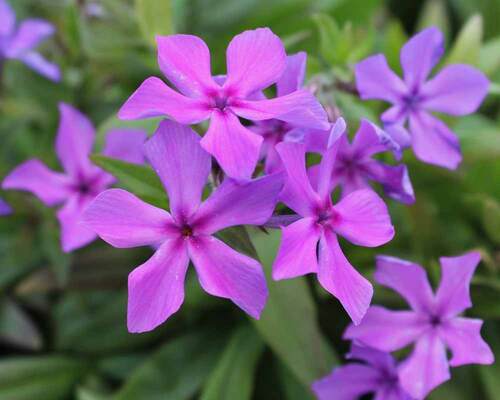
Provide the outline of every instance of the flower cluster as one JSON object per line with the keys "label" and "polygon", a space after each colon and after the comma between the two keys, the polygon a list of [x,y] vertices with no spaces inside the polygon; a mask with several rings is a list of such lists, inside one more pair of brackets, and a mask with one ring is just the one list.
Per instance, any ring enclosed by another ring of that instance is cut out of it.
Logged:
{"label": "flower cluster", "polygon": [[[420,399],[449,377],[449,367],[470,363],[491,363],[494,356],[480,336],[481,321],[457,316],[471,305],[467,287],[480,258],[477,252],[442,260],[442,282],[434,296],[421,266],[389,257],[378,257],[375,281],[399,292],[410,304],[414,311],[391,311],[371,304],[373,285],[352,266],[339,244],[339,236],[358,246],[377,247],[388,243],[396,234],[384,199],[370,185],[371,181],[380,184],[386,196],[409,205],[416,200],[407,167],[400,162],[402,150],[411,143],[419,160],[455,169],[461,158],[458,142],[446,126],[428,112],[433,110],[462,116],[477,109],[487,92],[488,80],[471,66],[449,66],[429,81],[424,81],[442,54],[442,34],[433,27],[421,32],[406,44],[401,53],[404,81],[390,71],[383,56],[372,56],[355,66],[356,83],[362,99],[380,98],[394,105],[382,115],[384,130],[364,118],[351,142],[342,116],[331,122],[321,104],[304,84],[306,53],[287,55],[282,41],[267,27],[235,35],[226,50],[227,70],[225,75],[212,75],[209,48],[199,37],[178,34],[158,37],[158,64],[173,88],[156,77],[147,78],[122,106],[118,115],[125,120],[164,116],[152,138],[142,131],[116,130],[108,132],[103,154],[133,163],[149,163],[165,188],[164,209],[148,204],[134,194],[118,188],[108,189],[117,180],[89,160],[96,134],[90,121],[73,107],[62,103],[55,150],[65,173],[55,172],[35,158],[20,165],[3,180],[2,188],[30,191],[48,206],[63,206],[56,212],[61,226],[61,245],[64,251],[74,251],[99,237],[118,249],[149,245],[155,249],[151,257],[129,274],[127,321],[129,332],[146,332],[158,327],[179,310],[184,300],[184,281],[191,261],[203,289],[211,295],[228,299],[255,319],[261,316],[269,293],[262,265],[256,260],[238,252],[220,239],[218,232],[241,224],[281,228],[281,244],[272,267],[273,280],[287,279],[314,273],[322,287],[340,301],[352,321],[344,336],[354,341],[349,358],[362,361],[338,368],[331,375],[312,385],[320,399],[354,399],[373,391],[378,399]],[[60,74],[31,49],[53,30],[49,24],[27,20],[16,29],[14,15],[4,0],[0,0],[0,55],[21,60],[54,80]],[[413,353],[399,364],[389,353],[415,342]],[[383,152],[393,155],[397,163],[390,165],[374,157]],[[322,161],[312,165],[308,153],[319,153]],[[10,212],[7,206],[0,202],[0,213]],[[445,347],[454,353],[448,363]]]}

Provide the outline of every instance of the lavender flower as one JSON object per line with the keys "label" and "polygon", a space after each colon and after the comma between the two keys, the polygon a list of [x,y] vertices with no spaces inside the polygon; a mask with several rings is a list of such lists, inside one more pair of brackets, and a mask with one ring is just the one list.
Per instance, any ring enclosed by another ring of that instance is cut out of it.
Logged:
{"label": "lavender flower", "polygon": [[[444,123],[432,115],[429,110],[454,115],[467,115],[477,110],[488,91],[489,82],[482,73],[468,65],[449,65],[430,80],[426,81],[429,74],[439,61],[444,52],[443,35],[437,28],[428,28],[417,34],[404,45],[401,51],[401,62],[404,74],[404,82],[388,67],[385,56],[381,54],[372,56],[357,64],[355,70],[357,87],[362,99],[382,99],[394,105],[380,116],[384,123],[388,125],[388,133],[394,133],[395,137],[403,147],[412,146],[416,156],[422,161],[451,169],[455,169],[461,161],[460,145],[456,136]],[[402,127],[409,120],[409,132]],[[396,126],[394,131],[390,126]]]}
{"label": "lavender flower", "polygon": [[282,176],[277,174],[239,184],[228,177],[201,205],[201,196],[211,168],[211,156],[201,148],[199,136],[188,127],[169,121],[162,121],[154,137],[145,144],[145,154],[162,181],[169,196],[171,213],[143,202],[129,192],[117,189],[108,190],[98,196],[85,212],[84,220],[101,238],[116,247],[123,248],[158,244],[158,249],[150,259],[129,274],[128,329],[132,332],[142,332],[154,329],[180,308],[184,298],[184,282],[189,260],[193,262],[201,285],[209,294],[229,299],[253,317],[258,319],[267,299],[268,292],[262,268],[258,262],[234,250],[212,235],[218,231],[231,226],[247,224],[256,225],[263,224],[272,213],[282,186]]}
{"label": "lavender flower", "polygon": [[[317,185],[314,189],[307,175],[305,164],[305,145],[297,143],[281,143],[276,146],[288,176],[285,186],[280,196],[281,201],[302,217],[282,229],[282,241],[273,268],[273,278],[277,280],[296,277],[310,273],[317,273],[320,284],[328,291],[338,298],[356,325],[361,321],[370,303],[373,291],[371,284],[354,269],[345,257],[338,243],[337,234],[358,245],[373,247],[386,243],[392,239],[394,232],[386,206],[381,198],[371,190],[361,190],[353,192],[333,206],[330,194],[331,177],[339,142],[338,135],[343,134],[342,123],[338,122],[333,128],[329,142],[319,167]],[[318,241],[319,247],[317,256]]]}
{"label": "lavender flower", "polygon": [[412,400],[411,396],[407,394],[401,386],[399,381],[397,364],[393,357],[388,353],[382,352],[374,349],[353,344],[347,358],[353,360],[363,361],[363,363],[358,362],[335,368],[332,373],[321,379],[313,383],[312,388],[319,400],[356,400],[369,393],[373,393],[376,400]]}
{"label": "lavender flower", "polygon": [[[80,218],[83,211],[97,194],[115,182],[112,176],[92,164],[88,158],[93,146],[95,135],[95,131],[90,121],[83,115],[71,106],[61,103],[59,107],[61,116],[55,145],[57,154],[65,173],[56,172],[51,170],[39,160],[35,159],[30,160],[18,166],[4,180],[1,186],[5,189],[16,189],[31,192],[36,196],[47,206],[54,206],[64,204],[57,214],[61,229],[61,246],[66,253],[86,245],[96,238],[95,232],[80,224]],[[104,154],[131,162],[139,163],[144,162],[140,147],[146,138],[145,132],[139,131],[115,130],[108,133]]]}
{"label": "lavender flower", "polygon": [[56,81],[60,81],[60,71],[58,66],[48,61],[39,53],[35,51],[36,47],[47,38],[53,35],[54,31],[54,26],[46,21],[39,19],[29,19],[22,21],[16,28],[16,17],[14,12],[6,0],[0,0],[0,64],[4,58],[6,59],[16,59],[21,61],[31,68],[47,78]]}
{"label": "lavender flower", "polygon": [[125,103],[118,114],[121,119],[135,119],[159,116],[166,116],[182,124],[193,124],[210,119],[210,127],[200,143],[205,150],[214,156],[228,176],[239,179],[245,179],[251,176],[259,158],[263,138],[242,125],[237,116],[254,121],[276,119],[299,126],[324,129],[328,128],[326,113],[314,96],[308,90],[298,90],[274,99],[266,99],[255,94],[279,80],[286,68],[286,54],[281,40],[266,27],[241,33],[233,38],[227,49],[227,75],[224,80],[212,78],[209,49],[199,37],[188,35],[157,36],[159,65],[164,75],[175,85],[179,92],[172,90],[157,77],[148,78]]}
{"label": "lavender flower", "polygon": [[0,216],[4,216],[8,215],[12,213],[12,209],[11,208],[4,200],[0,198]]}
{"label": "lavender flower", "polygon": [[[470,363],[491,364],[495,359],[489,347],[480,336],[482,320],[460,317],[459,314],[472,305],[469,293],[469,285],[480,258],[479,252],[471,252],[457,257],[442,257],[440,260],[442,272],[441,282],[434,296],[424,269],[419,265],[392,257],[383,256],[377,257],[376,281],[396,291],[407,300],[413,311],[392,311],[379,306],[371,306],[361,324],[357,326],[350,325],[345,334],[345,338],[357,340],[366,345],[384,351],[395,351],[415,342],[413,353],[400,365],[399,376],[404,388],[417,399],[422,399],[433,389],[450,378],[449,365],[454,367]],[[453,355],[449,362],[447,358],[446,347],[450,348]]]}
{"label": "lavender flower", "polygon": [[[338,184],[341,188],[343,197],[356,190],[370,188],[368,181],[372,180],[381,184],[386,194],[392,198],[403,203],[410,204],[415,201],[413,189],[406,166],[402,164],[393,166],[371,158],[376,154],[387,151],[391,151],[399,158],[400,146],[385,132],[367,120],[362,120],[359,128],[352,142],[348,141],[347,135],[342,135],[340,139],[336,161],[332,172],[331,191]],[[309,169],[309,174],[314,187],[317,177],[319,168],[315,166]],[[318,137],[318,142],[327,141]],[[324,137],[327,138],[326,131]]]}

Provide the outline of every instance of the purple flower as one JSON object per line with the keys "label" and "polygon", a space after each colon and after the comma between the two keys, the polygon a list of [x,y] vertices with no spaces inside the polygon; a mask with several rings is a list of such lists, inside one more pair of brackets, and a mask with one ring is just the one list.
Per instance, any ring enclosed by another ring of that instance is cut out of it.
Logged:
{"label": "purple flower", "polygon": [[282,229],[282,242],[273,267],[273,278],[277,280],[296,277],[310,273],[317,273],[320,284],[329,292],[338,298],[354,322],[359,324],[369,305],[373,292],[372,285],[353,268],[345,257],[339,245],[337,235],[343,236],[354,244],[371,247],[379,246],[391,240],[394,234],[387,208],[382,199],[373,190],[361,190],[353,192],[333,206],[330,193],[331,177],[339,142],[338,137],[342,133],[342,123],[338,122],[333,128],[328,147],[323,156],[319,167],[317,185],[313,188],[307,174],[305,163],[305,144],[280,142],[276,147],[288,176],[285,186],[280,196],[281,201],[298,214],[301,218]]}
{"label": "purple flower", "polygon": [[[61,103],[59,107],[61,116],[55,146],[59,160],[65,172],[63,173],[53,171],[39,160],[35,159],[30,160],[18,166],[4,179],[2,185],[3,189],[16,189],[31,192],[41,200],[46,206],[55,206],[63,204],[57,215],[61,228],[61,246],[66,253],[86,245],[96,238],[95,233],[80,223],[81,214],[85,208],[94,198],[97,194],[116,181],[112,176],[91,163],[88,157],[94,144],[95,132],[91,122],[83,115],[71,106]],[[143,162],[142,145],[146,138],[145,132],[133,130],[114,130],[107,134],[104,154],[131,162],[139,163]]]}
{"label": "purple flower", "polygon": [[[424,398],[431,390],[450,378],[449,365],[453,367],[471,363],[490,364],[495,360],[489,347],[480,336],[482,320],[457,316],[472,305],[469,293],[469,285],[480,258],[479,252],[471,252],[457,257],[444,257],[440,259],[442,274],[440,285],[434,295],[424,269],[417,264],[391,257],[381,256],[377,257],[377,270],[375,276],[377,282],[394,290],[404,297],[413,310],[409,311],[392,311],[379,306],[371,306],[361,324],[357,326],[350,325],[345,334],[345,338],[357,340],[368,346],[389,352],[397,350],[415,342],[412,354],[401,364],[399,375],[403,386],[410,394],[419,399]],[[447,346],[452,351],[452,358],[448,362],[446,350]]]}
{"label": "purple flower", "polygon": [[369,393],[374,393],[374,399],[379,400],[412,400],[411,396],[407,394],[401,386],[399,381],[397,365],[393,357],[388,353],[382,352],[374,349],[353,344],[347,358],[353,360],[363,361],[363,363],[358,362],[339,367],[334,369],[331,374],[313,383],[312,388],[319,400],[356,400]]}
{"label": "purple flower", "polygon": [[171,213],[143,202],[129,192],[117,189],[108,190],[98,196],[85,212],[84,220],[101,238],[116,247],[123,248],[150,245],[160,246],[153,256],[129,274],[128,329],[132,332],[142,332],[151,330],[161,324],[181,307],[184,297],[184,282],[189,260],[194,264],[201,285],[205,291],[212,295],[229,299],[253,317],[258,319],[267,299],[268,291],[261,265],[255,260],[237,252],[215,237],[216,232],[227,227],[246,224],[253,225],[263,224],[273,212],[278,195],[283,185],[281,175],[277,174],[239,184],[228,178],[201,204],[201,195],[211,169],[211,157],[200,145],[200,137],[188,127],[169,121],[163,121],[154,136],[145,145],[145,154],[162,181],[169,197]]}
{"label": "purple flower", "polygon": [[[393,166],[371,158],[376,154],[387,151],[392,151],[399,157],[400,146],[385,132],[367,120],[362,120],[359,128],[352,142],[348,141],[347,135],[342,135],[340,139],[336,161],[333,168],[331,184],[331,191],[335,186],[340,185],[343,197],[357,190],[370,188],[369,183],[372,180],[381,184],[386,194],[392,198],[403,203],[410,204],[415,201],[413,189],[406,166],[402,164]],[[309,174],[314,187],[319,168],[315,166],[309,169]]]}
{"label": "purple flower", "polygon": [[251,176],[259,158],[263,138],[242,125],[238,116],[253,121],[276,119],[298,126],[327,129],[326,113],[314,96],[308,90],[298,90],[274,99],[267,99],[255,94],[278,81],[286,67],[286,55],[282,41],[267,28],[260,28],[255,30],[246,31],[234,37],[227,48],[227,73],[225,80],[212,78],[209,49],[201,39],[195,36],[181,34],[157,37],[158,49],[158,62],[163,73],[180,92],[174,91],[158,78],[150,77],[143,83],[121,108],[118,116],[123,119],[135,119],[159,116],[166,116],[182,124],[193,124],[210,119],[210,124],[207,132],[201,141],[202,147],[216,159],[228,176],[239,179],[245,179]]}
{"label": "purple flower", "polygon": [[[438,112],[454,115],[465,115],[474,112],[480,105],[487,93],[489,84],[487,78],[478,70],[467,65],[451,65],[446,67],[434,77],[427,81],[428,75],[439,61],[444,52],[443,35],[437,28],[428,28],[417,34],[404,45],[401,51],[401,62],[404,80],[400,79],[388,66],[386,59],[382,54],[372,56],[357,64],[355,70],[357,87],[362,99],[382,99],[394,105],[380,116],[385,124],[399,126],[395,133],[401,145],[405,147],[411,144],[417,157],[422,161],[455,170],[461,160],[460,144],[456,136],[443,122],[433,116],[430,112]],[[409,132],[402,127],[409,120]]]}
{"label": "purple flower", "polygon": [[31,68],[47,78],[56,81],[60,81],[60,71],[58,66],[48,61],[39,53],[34,50],[42,41],[54,34],[54,28],[52,24],[40,19],[29,19],[22,21],[16,28],[16,17],[14,12],[8,3],[4,0],[0,0],[0,64],[3,58],[10,59],[16,59],[21,61]]}
{"label": "purple flower", "polygon": [[0,198],[0,216],[4,216],[8,215],[12,213],[12,209],[11,208],[4,200]]}

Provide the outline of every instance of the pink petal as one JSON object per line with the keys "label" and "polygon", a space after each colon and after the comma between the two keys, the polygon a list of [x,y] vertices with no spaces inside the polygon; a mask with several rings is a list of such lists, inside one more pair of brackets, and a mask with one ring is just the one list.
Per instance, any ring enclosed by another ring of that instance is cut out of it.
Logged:
{"label": "pink petal", "polygon": [[413,204],[415,201],[414,191],[409,176],[407,167],[403,164],[399,165],[388,165],[376,160],[373,160],[364,164],[364,168],[368,177],[382,184],[386,195],[396,200],[406,204]]}
{"label": "pink petal", "polygon": [[119,111],[118,115],[120,119],[127,120],[131,120],[155,117],[168,117],[182,124],[191,124],[198,123],[207,119],[210,115],[210,109],[204,101],[199,99],[187,97],[173,90],[164,83],[161,79],[154,77],[150,77],[144,81],[136,91],[132,94]]}
{"label": "pink petal", "polygon": [[144,146],[145,154],[162,181],[169,196],[170,208],[174,217],[181,223],[196,211],[200,203],[203,189],[206,183],[211,167],[211,159],[209,154],[200,147],[200,137],[190,128],[171,121],[166,120],[161,122],[155,134]]}
{"label": "pink petal", "polygon": [[394,237],[394,230],[387,207],[384,202],[374,191],[368,189],[364,189],[353,192],[345,197],[333,207],[337,215],[334,224],[334,231],[355,244],[370,247],[376,247],[388,242]]}
{"label": "pink petal", "polygon": [[441,112],[453,115],[464,115],[472,113],[478,109],[488,92],[489,82],[485,75],[478,70],[468,65],[450,65],[442,70],[432,79],[423,85],[421,92],[421,96],[425,98],[421,105],[429,110]]}
{"label": "pink petal", "polygon": [[95,130],[91,122],[88,118],[73,107],[64,103],[59,103],[60,118],[56,141],[56,152],[61,163],[66,172],[74,178],[78,178],[88,175],[90,171],[94,169],[88,157],[91,153],[95,138]]}
{"label": "pink petal", "polygon": [[455,135],[443,122],[429,114],[421,112],[410,117],[410,128],[412,136],[412,143],[413,149],[418,159],[425,162],[450,169],[456,169],[462,160],[458,138]]}
{"label": "pink petal", "polygon": [[265,88],[276,82],[280,77],[285,69],[286,63],[286,55],[284,47],[279,37],[274,34],[269,28],[259,28],[255,30],[248,30],[234,37],[231,41],[227,49],[226,57],[227,61],[227,79],[223,88],[236,92],[239,97],[243,97],[254,92]]}
{"label": "pink petal", "polygon": [[239,183],[227,177],[223,182],[200,207],[198,211],[193,217],[192,224],[195,228],[197,232],[202,232],[205,234],[211,234],[231,226],[240,225],[263,225],[271,216],[274,210],[280,192],[283,186],[283,176],[279,174],[265,176],[254,180]]}
{"label": "pink petal", "polygon": [[367,346],[363,346],[358,343],[353,343],[349,352],[346,357],[351,360],[361,360],[380,370],[385,370],[383,371],[390,372],[395,371],[396,364],[395,360],[390,353],[384,352]]}
{"label": "pink petal", "polygon": [[189,97],[203,97],[208,89],[212,89],[218,87],[212,79],[210,61],[210,52],[207,46],[203,40],[193,35],[178,34],[167,36],[157,36],[156,40],[158,48],[158,62],[161,70],[168,80],[174,84],[180,92]]}
{"label": "pink petal", "polygon": [[454,367],[469,364],[492,364],[494,361],[494,355],[488,344],[482,339],[480,332],[483,322],[477,319],[463,318],[454,318],[443,323],[440,331],[440,335],[452,352],[453,357],[450,361],[450,365]]}
{"label": "pink petal", "polygon": [[140,164],[144,163],[143,145],[147,138],[147,135],[145,131],[136,129],[113,129],[106,133],[103,154],[107,156],[131,163]]}
{"label": "pink petal", "polygon": [[[407,129],[403,125],[393,124],[384,125],[384,129],[399,146],[402,150],[411,146],[411,136]],[[400,155],[399,153],[395,155],[397,159],[400,159]]]}
{"label": "pink petal", "polygon": [[201,141],[202,147],[208,152],[213,155],[225,173],[229,176],[233,178],[242,180],[250,178],[258,162],[260,150],[263,139],[259,136],[242,125],[237,116],[229,112],[221,112],[216,110],[212,114],[210,125],[207,132]]}
{"label": "pink petal", "polygon": [[282,160],[285,169],[287,173],[287,178],[284,189],[280,195],[280,200],[300,215],[305,216],[313,216],[321,205],[321,201],[318,195],[313,189],[309,181],[305,166],[305,146],[302,144],[281,142],[276,148]]}
{"label": "pink petal", "polygon": [[404,79],[410,90],[417,87],[423,83],[433,68],[438,63],[444,52],[444,39],[442,33],[436,27],[431,27],[420,32],[411,38],[402,48],[400,57],[404,75]]}
{"label": "pink petal", "polygon": [[82,219],[84,223],[104,240],[115,247],[124,248],[156,244],[172,237],[176,232],[173,220],[168,212],[159,208],[149,205],[127,191],[120,189],[110,189],[99,194],[86,210]]}
{"label": "pink petal", "polygon": [[389,125],[402,125],[405,123],[408,113],[407,108],[404,103],[399,103],[389,108],[381,114],[380,118],[384,124]]}
{"label": "pink petal", "polygon": [[276,119],[287,122],[295,126],[308,128],[325,129],[329,129],[328,117],[323,107],[311,92],[304,89],[302,89],[284,96],[271,99],[253,101],[251,100],[239,100],[230,108],[238,115],[243,118],[256,121],[272,119]]}
{"label": "pink petal", "polygon": [[13,32],[15,28],[16,18],[14,11],[10,6],[6,0],[0,0],[0,36],[9,36]]}
{"label": "pink petal", "polygon": [[9,57],[15,58],[19,57],[24,53],[34,49],[36,47],[45,39],[53,34],[55,30],[53,25],[44,20],[36,19],[29,19],[22,21],[15,35],[9,43],[6,54]]}
{"label": "pink petal", "polygon": [[61,72],[59,67],[55,64],[47,60],[39,53],[34,51],[29,51],[31,52],[24,53],[18,57],[21,61],[29,67],[43,76],[55,82],[59,82],[61,79]]}
{"label": "pink petal", "polygon": [[403,387],[409,394],[418,399],[422,399],[426,397],[429,392],[444,382],[450,379],[450,375],[446,353],[446,350],[444,345],[437,335],[431,333],[424,336],[418,340],[411,355],[401,364],[399,374],[400,380]]}
{"label": "pink petal", "polygon": [[9,215],[12,213],[12,209],[11,208],[4,200],[0,198],[0,216],[4,216]]}
{"label": "pink petal", "polygon": [[189,260],[184,242],[180,239],[171,239],[162,244],[150,259],[130,273],[128,279],[128,295],[127,324],[129,332],[136,333],[150,331],[163,323],[173,314],[178,311],[184,300],[184,283]]}
{"label": "pink petal", "polygon": [[83,223],[83,213],[92,200],[92,197],[83,197],[79,195],[73,195],[57,213],[57,217],[61,227],[61,247],[64,252],[70,252],[85,246],[96,239],[97,237],[96,233]]}
{"label": "pink petal", "polygon": [[321,235],[321,231],[312,218],[303,218],[287,226],[282,227],[282,236],[279,250],[273,265],[273,280],[287,279],[318,272],[317,249],[317,245]]}
{"label": "pink petal", "polygon": [[436,302],[441,315],[453,316],[472,306],[469,289],[472,277],[481,259],[480,252],[470,252],[463,255],[455,257],[440,257],[441,271],[441,281],[436,294]]}
{"label": "pink petal", "polygon": [[388,256],[377,256],[376,261],[376,271],[374,276],[376,281],[380,284],[393,289],[401,295],[415,311],[429,311],[434,306],[434,296],[425,271],[420,265],[404,260]]}
{"label": "pink petal", "polygon": [[371,306],[359,325],[350,325],[344,333],[344,339],[356,340],[367,346],[383,351],[390,352],[402,349],[420,337],[428,328],[427,320],[423,317],[412,311],[394,311],[378,306]]}
{"label": "pink petal", "polygon": [[320,283],[324,288],[338,299],[353,321],[356,325],[360,323],[369,307],[373,292],[373,288],[370,282],[357,272],[345,257],[339,245],[336,235],[326,228],[320,241],[319,252],[319,258],[318,279]]}
{"label": "pink petal", "polygon": [[286,57],[286,68],[276,84],[277,88],[277,96],[280,97],[291,93],[298,90],[303,86],[306,70],[307,52],[299,52],[297,53]]}
{"label": "pink petal", "polygon": [[360,158],[367,158],[380,152],[391,151],[398,155],[400,151],[400,146],[389,134],[366,119],[362,119],[359,128],[354,137],[352,143],[352,151],[355,152],[356,156]]}
{"label": "pink petal", "polygon": [[264,274],[261,265],[255,260],[237,252],[212,236],[199,236],[190,241],[188,246],[189,254],[196,269],[200,283],[204,290],[212,295],[229,299],[254,318],[258,319],[268,298],[268,291]]}
{"label": "pink petal", "polygon": [[50,206],[56,205],[66,200],[71,193],[70,186],[70,181],[67,176],[53,171],[48,168],[39,160],[33,159],[22,164],[17,167],[6,177],[2,183],[2,188],[7,190],[11,189],[27,191],[32,193],[40,199],[45,205]]}
{"label": "pink petal", "polygon": [[367,58],[359,63],[355,67],[355,73],[356,85],[362,99],[381,99],[393,103],[399,103],[407,90],[404,82],[389,68],[385,55],[379,54]]}

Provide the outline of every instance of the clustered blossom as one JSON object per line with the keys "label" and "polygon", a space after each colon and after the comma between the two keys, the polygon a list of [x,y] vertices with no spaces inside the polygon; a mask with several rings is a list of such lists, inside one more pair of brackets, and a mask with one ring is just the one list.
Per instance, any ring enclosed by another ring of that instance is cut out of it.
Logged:
{"label": "clustered blossom", "polygon": [[[403,46],[400,56],[404,80],[400,79],[388,66],[385,56],[380,54],[369,57],[355,66],[356,85],[362,99],[380,99],[391,103],[392,107],[382,114],[381,119],[387,126],[387,130],[404,147],[412,146],[416,156],[422,161],[451,169],[455,169],[461,161],[460,145],[456,136],[445,124],[429,112],[438,112],[458,116],[470,114],[476,111],[487,94],[489,85],[488,79],[479,71],[471,66],[459,64],[447,66],[428,81],[427,77],[440,60],[444,52],[444,41],[442,33],[436,28],[432,27],[424,30],[413,37]],[[403,127],[409,120],[409,132]]]}
{"label": "clustered blossom", "polygon": [[26,19],[16,26],[16,15],[6,0],[0,0],[0,63],[5,59],[14,59],[19,60],[31,68],[47,78],[56,81],[60,81],[60,71],[58,66],[46,60],[40,53],[35,50],[38,45],[46,39],[54,34],[54,26],[46,21],[39,19]]}
{"label": "clustered blossom", "polygon": [[[29,160],[15,168],[4,180],[2,184],[2,189],[16,189],[30,192],[40,199],[46,206],[54,206],[63,205],[59,210],[57,215],[61,228],[61,245],[63,250],[68,252],[86,245],[97,238],[95,233],[87,227],[80,223],[81,214],[86,207],[95,197],[100,192],[115,182],[114,177],[92,164],[88,157],[93,147],[95,136],[95,130],[90,121],[81,113],[69,105],[61,103],[59,107],[60,113],[60,121],[55,146],[55,150],[65,173],[53,171],[38,159]],[[140,145],[146,140],[145,132],[134,130],[114,130],[107,134],[104,154],[113,157],[136,163],[143,163],[143,158]]]}

